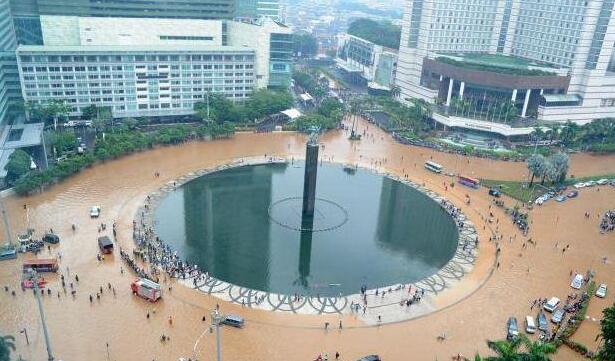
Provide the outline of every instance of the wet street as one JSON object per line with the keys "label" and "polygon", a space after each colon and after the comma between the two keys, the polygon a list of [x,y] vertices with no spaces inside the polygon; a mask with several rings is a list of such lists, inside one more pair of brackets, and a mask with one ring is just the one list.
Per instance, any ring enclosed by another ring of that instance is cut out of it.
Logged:
{"label": "wet street", "polygon": [[[451,178],[427,172],[422,163],[431,159],[450,171],[480,178],[518,180],[527,177],[526,163],[511,163],[446,154],[396,143],[386,133],[360,122],[359,131],[366,134],[363,140],[350,143],[344,131],[329,132],[321,138],[321,157],[335,162],[359,164],[404,176],[431,189],[463,209],[476,226],[480,239],[479,258],[472,272],[434,300],[438,310],[426,316],[403,322],[370,326],[350,315],[303,315],[255,310],[224,302],[171,281],[164,281],[164,298],[155,304],[131,295],[130,284],[135,278],[119,258],[119,250],[102,261],[97,261],[97,236],[110,234],[114,220],[118,226],[118,245],[126,249],[132,249],[132,222],[146,195],[167,183],[190,172],[226,163],[241,157],[277,156],[303,158],[306,138],[297,133],[239,134],[231,139],[163,147],[100,164],[27,199],[11,196],[5,199],[14,233],[20,233],[29,227],[36,229],[36,239],[51,228],[63,241],[41,252],[39,258],[61,255],[60,268],[67,282],[66,293],[62,289],[59,275],[44,274],[53,294],[42,297],[55,360],[174,361],[181,357],[214,360],[215,336],[206,332],[195,348],[195,343],[209,324],[209,313],[218,303],[222,312],[239,314],[246,319],[245,329],[222,328],[223,360],[312,360],[320,353],[328,353],[331,360],[337,350],[343,360],[355,360],[361,356],[376,353],[386,360],[446,360],[459,353],[468,357],[487,352],[485,340],[505,338],[505,320],[512,315],[521,320],[527,315],[537,315],[530,307],[533,299],[555,296],[565,300],[573,290],[569,287],[571,270],[583,273],[590,268],[596,272],[596,281],[615,288],[615,233],[599,234],[599,214],[615,207],[615,187],[606,186],[583,189],[577,198],[561,203],[551,201],[531,211],[531,231],[526,238],[512,224],[501,208],[491,207],[495,217],[488,223],[491,201],[485,189],[475,190],[459,186],[443,188]],[[45,360],[46,354],[42,331],[32,291],[20,289],[21,261],[33,255],[27,253],[16,260],[0,262],[0,332],[17,338],[17,354],[28,360]],[[592,298],[586,320],[573,338],[594,350],[602,309],[613,304],[613,291],[604,299]],[[615,158],[576,154],[571,157],[571,174],[576,176],[615,173]],[[495,260],[495,244],[489,241],[492,229],[502,235],[500,258]],[[578,356],[563,346],[554,359],[569,360]],[[95,204],[102,208],[100,219],[90,219],[88,211]],[[99,233],[100,222],[108,224],[107,230]],[[30,345],[19,331],[27,329]],[[326,331],[322,328],[326,321],[335,326]],[[70,281],[76,291],[75,298],[70,295]],[[104,290],[99,300],[95,297],[101,286]],[[466,193],[471,197],[471,204],[465,204]],[[504,198],[509,207],[516,201]],[[526,240],[531,237],[535,245],[528,245]],[[340,320],[344,323],[341,331],[337,326]],[[171,339],[161,343],[161,335]]]}

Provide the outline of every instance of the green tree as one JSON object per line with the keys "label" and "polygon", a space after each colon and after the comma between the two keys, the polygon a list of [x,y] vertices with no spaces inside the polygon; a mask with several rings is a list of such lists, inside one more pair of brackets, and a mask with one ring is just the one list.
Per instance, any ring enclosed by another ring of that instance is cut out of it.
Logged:
{"label": "green tree", "polygon": [[98,112],[98,108],[96,104],[92,104],[82,109],[82,118],[85,119],[91,120],[97,118]]}
{"label": "green tree", "polygon": [[487,357],[486,360],[493,361],[519,361],[521,360],[520,356],[521,350],[520,350],[523,345],[523,337],[517,337],[512,340],[487,341],[487,345],[489,349],[493,351],[497,356],[495,357]]}
{"label": "green tree", "polygon": [[615,303],[614,305],[603,310],[603,317],[600,322],[601,328],[601,332],[600,336],[602,339],[602,344],[598,352],[597,359],[603,361],[611,361],[615,360]]}
{"label": "green tree", "polygon": [[333,119],[324,116],[319,114],[306,114],[308,115],[303,115],[296,119],[295,122],[298,131],[307,132],[312,128],[318,128],[324,131],[325,130],[332,129],[336,127],[338,123]]}
{"label": "green tree", "polygon": [[13,152],[10,156],[5,168],[7,172],[6,179],[7,183],[12,185],[19,179],[23,176],[30,172],[31,159],[28,153],[20,149]]}
{"label": "green tree", "polygon": [[569,167],[570,160],[567,154],[559,152],[550,157],[549,160],[553,167],[554,175],[555,179],[552,179],[554,182],[559,183],[563,182],[566,178]]}
{"label": "green tree", "polygon": [[24,108],[29,122],[44,122],[45,120],[45,114],[41,105],[35,102],[27,102],[24,104]]}
{"label": "green tree", "polygon": [[496,356],[489,356],[481,359],[487,361],[549,361],[550,359],[548,355],[553,354],[556,350],[555,346],[549,343],[544,343],[540,341],[535,342],[531,340],[525,335],[522,334],[511,340],[487,341],[488,348],[496,354]]}
{"label": "green tree", "polygon": [[15,338],[12,336],[8,335],[6,336],[0,336],[0,361],[10,361],[11,359],[11,352],[15,351],[16,349],[15,342]]}
{"label": "green tree", "polygon": [[51,146],[55,148],[59,156],[66,152],[75,150],[77,141],[74,133],[64,132],[51,132],[46,143]]}
{"label": "green tree", "polygon": [[365,18],[360,18],[350,23],[348,28],[347,33],[369,41],[379,45],[394,49],[399,49],[401,33],[401,28],[388,21],[382,21],[380,22]]}
{"label": "green tree", "polygon": [[531,176],[530,182],[529,186],[532,187],[535,176],[542,176],[545,170],[547,161],[543,155],[539,154],[533,154],[528,158],[527,162],[527,166]]}
{"label": "green tree", "polygon": [[310,34],[306,33],[297,33],[293,35],[293,52],[299,56],[304,57],[311,57],[317,54],[318,48],[318,43],[317,39]]}
{"label": "green tree", "polygon": [[60,117],[66,117],[71,110],[71,107],[62,101],[56,100],[52,100],[43,106],[43,113],[47,119],[53,120],[54,129],[57,129],[57,123]]}

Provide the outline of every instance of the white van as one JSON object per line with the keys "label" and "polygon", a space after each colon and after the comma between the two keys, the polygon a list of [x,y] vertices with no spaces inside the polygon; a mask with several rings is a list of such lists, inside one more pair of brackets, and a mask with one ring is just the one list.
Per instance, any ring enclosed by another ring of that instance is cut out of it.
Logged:
{"label": "white van", "polygon": [[531,334],[535,333],[537,329],[536,326],[534,318],[531,316],[526,316],[525,322],[526,330],[527,333]]}
{"label": "white van", "polygon": [[553,312],[556,309],[560,302],[560,299],[556,297],[551,297],[544,306],[543,308],[547,311],[549,312]]}

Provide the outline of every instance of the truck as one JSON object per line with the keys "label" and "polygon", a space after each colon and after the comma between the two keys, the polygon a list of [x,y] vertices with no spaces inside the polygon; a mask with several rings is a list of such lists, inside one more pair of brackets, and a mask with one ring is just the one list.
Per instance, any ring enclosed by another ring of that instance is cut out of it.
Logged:
{"label": "truck", "polygon": [[148,279],[144,278],[139,278],[132,283],[131,286],[132,293],[141,297],[151,302],[155,302],[162,297],[162,290],[159,284]]}

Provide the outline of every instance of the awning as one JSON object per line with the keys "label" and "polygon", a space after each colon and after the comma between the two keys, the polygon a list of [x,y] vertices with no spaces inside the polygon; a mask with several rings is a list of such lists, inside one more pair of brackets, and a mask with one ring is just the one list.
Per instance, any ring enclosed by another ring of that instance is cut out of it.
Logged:
{"label": "awning", "polygon": [[577,95],[573,94],[543,94],[542,96],[545,100],[547,103],[556,102],[578,102],[582,99]]}

